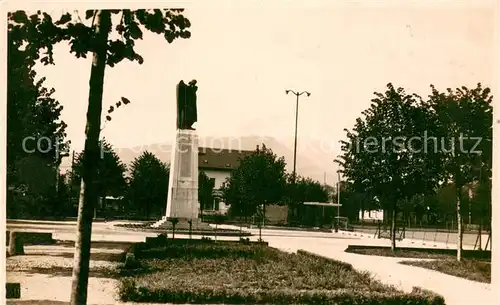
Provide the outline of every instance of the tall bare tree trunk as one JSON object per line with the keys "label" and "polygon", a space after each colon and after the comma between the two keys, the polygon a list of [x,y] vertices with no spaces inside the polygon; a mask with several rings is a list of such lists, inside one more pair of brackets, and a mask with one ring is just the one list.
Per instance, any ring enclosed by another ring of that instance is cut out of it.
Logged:
{"label": "tall bare tree trunk", "polygon": [[396,208],[395,203],[392,209],[391,226],[391,250],[394,251],[396,250]]}
{"label": "tall bare tree trunk", "polygon": [[266,202],[264,202],[263,207],[263,211],[262,222],[262,226],[265,226],[265,222],[266,208]]}
{"label": "tall bare tree trunk", "polygon": [[24,246],[22,238],[20,233],[15,231],[10,231],[9,235],[8,254],[9,256],[22,255],[24,254]]}
{"label": "tall bare tree trunk", "polygon": [[[364,204],[365,203],[361,202],[361,225],[363,228],[364,224],[364,217],[365,213],[364,213],[365,211]],[[336,215],[339,216],[341,215]]]}
{"label": "tall bare tree trunk", "polygon": [[95,21],[95,50],[93,56],[90,79],[89,99],[87,112],[86,135],[83,165],[82,181],[79,202],[77,232],[75,247],[74,264],[72,278],[71,300],[70,305],[85,305],[87,301],[87,295],[91,240],[93,210],[96,205],[99,198],[96,182],[97,170],[97,166],[100,155],[99,138],[101,125],[102,100],[104,75],[106,63],[107,42],[111,23],[111,16],[109,11],[101,10],[96,12]]}
{"label": "tall bare tree trunk", "polygon": [[456,191],[456,197],[457,201],[456,205],[457,211],[457,228],[458,226],[457,235],[457,261],[461,261],[462,256],[463,228],[462,218],[461,211],[461,196],[462,198],[461,192],[462,188],[461,186],[457,186]]}

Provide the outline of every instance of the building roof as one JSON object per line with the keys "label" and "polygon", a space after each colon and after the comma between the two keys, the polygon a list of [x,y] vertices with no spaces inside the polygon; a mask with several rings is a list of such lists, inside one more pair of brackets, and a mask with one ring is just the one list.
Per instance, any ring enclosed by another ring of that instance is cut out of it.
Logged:
{"label": "building roof", "polygon": [[228,149],[209,148],[205,147],[199,147],[198,165],[199,169],[211,169],[218,170],[231,171],[237,168],[239,164],[239,160],[244,157],[250,155],[253,151],[244,150]]}
{"label": "building roof", "polygon": [[337,207],[339,207],[343,205],[341,204],[327,202],[306,202],[302,203],[305,205],[320,206]]}

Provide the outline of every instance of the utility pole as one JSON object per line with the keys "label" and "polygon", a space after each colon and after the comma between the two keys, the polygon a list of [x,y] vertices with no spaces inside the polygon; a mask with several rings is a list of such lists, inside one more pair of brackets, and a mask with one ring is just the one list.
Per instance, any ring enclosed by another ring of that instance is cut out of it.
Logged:
{"label": "utility pole", "polygon": [[[59,194],[60,173],[60,167],[62,159],[63,158],[69,156],[69,154],[67,153],[63,153],[59,154],[56,150],[56,159],[57,157],[56,164],[56,169],[55,167],[56,177],[55,186],[56,196],[60,195]],[[58,199],[59,201],[59,197],[57,197]]]}
{"label": "utility pole", "polygon": [[297,137],[298,117],[298,111],[299,97],[303,94],[305,93],[308,97],[311,95],[309,92],[305,91],[299,93],[292,90],[287,89],[285,92],[287,93],[285,94],[291,93],[295,95],[296,97],[295,119],[295,126],[294,147],[293,168],[293,182],[295,185],[296,177],[296,161],[297,141]]}
{"label": "utility pole", "polygon": [[[293,165],[292,184],[293,186],[292,191],[293,189],[292,196],[292,202],[295,206],[296,201],[297,193],[296,195],[297,190],[296,185],[296,164],[297,142],[297,137],[298,115],[298,106],[299,98],[302,94],[306,93],[308,97],[309,96],[311,95],[309,92],[305,91],[299,93],[292,90],[287,89],[285,92],[286,94],[291,93],[295,95],[296,97],[295,119],[295,126],[294,147]],[[294,208],[293,215],[296,215],[296,208]]]}
{"label": "utility pole", "polygon": [[56,197],[59,193],[59,184],[60,168],[60,161],[58,161],[56,165],[55,171],[56,173],[55,187]]}
{"label": "utility pole", "polygon": [[71,166],[71,172],[69,182],[69,198],[71,206],[73,205],[73,192],[72,194],[73,188],[73,183],[74,181],[72,180],[74,176],[74,170],[75,156],[75,152],[73,149],[72,153]]}
{"label": "utility pole", "polygon": [[337,171],[338,178],[337,187],[337,226],[339,226],[340,222],[340,188],[340,173],[341,172]]}
{"label": "utility pole", "polygon": [[73,149],[72,154],[71,168],[71,172],[73,175],[73,170],[75,159],[75,152]]}

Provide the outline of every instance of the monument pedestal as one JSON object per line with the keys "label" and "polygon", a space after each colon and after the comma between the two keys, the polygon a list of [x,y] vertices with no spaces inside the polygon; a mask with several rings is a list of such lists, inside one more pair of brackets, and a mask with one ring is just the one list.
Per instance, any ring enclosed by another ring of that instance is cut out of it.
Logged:
{"label": "monument pedestal", "polygon": [[[191,231],[196,232],[205,231],[203,232],[213,231],[214,229],[207,223],[201,221],[201,219],[191,219]],[[159,229],[164,229],[170,232],[173,228],[173,223],[164,216],[160,221],[153,225],[160,224],[155,227]],[[179,218],[179,222],[175,224],[175,229],[181,231],[188,231],[190,228],[189,219],[183,218]]]}
{"label": "monument pedestal", "polygon": [[168,186],[168,196],[166,208],[166,215],[160,220],[151,226],[155,228],[171,228],[172,225],[168,218],[178,218],[180,222],[176,225],[176,229],[187,225],[187,229],[189,229],[188,219],[193,221],[193,228],[203,226],[198,218],[199,211],[198,192],[198,137],[195,130],[190,130],[178,129],[176,135],[175,144],[172,148],[172,153],[170,167],[170,174]]}

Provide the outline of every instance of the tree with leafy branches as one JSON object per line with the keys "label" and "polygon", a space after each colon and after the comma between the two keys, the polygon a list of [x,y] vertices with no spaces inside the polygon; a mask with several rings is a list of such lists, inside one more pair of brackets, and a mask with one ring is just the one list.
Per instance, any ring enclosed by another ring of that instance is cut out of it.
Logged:
{"label": "tree with leafy branches", "polygon": [[491,203],[492,205],[491,198],[491,189],[492,191],[491,185],[492,181],[491,179],[487,181],[480,181],[474,190],[474,195],[472,201],[472,212],[476,214],[479,222],[480,226],[486,225],[486,228],[491,228],[491,210],[492,212]]}
{"label": "tree with leafy branches", "polygon": [[[96,182],[98,195],[100,199],[100,207],[96,206],[96,209],[100,209],[106,211],[106,196],[122,197],[126,193],[127,185],[125,176],[127,169],[126,165],[121,160],[111,144],[106,139],[102,139],[100,142],[101,151],[97,166],[97,178]],[[75,185],[73,185],[75,192],[79,193],[82,177],[85,153],[82,151],[76,155],[75,160],[72,166],[72,180]]]}
{"label": "tree with leafy branches", "polygon": [[299,202],[315,201],[313,202],[328,202],[330,196],[328,192],[325,188],[320,182],[307,177],[304,177],[299,175],[296,179],[297,189],[298,187],[298,196],[300,196],[296,198]]}
{"label": "tree with leafy branches", "polygon": [[103,86],[105,69],[107,65],[112,67],[125,59],[142,63],[143,59],[134,49],[136,40],[142,39],[144,30],[163,35],[169,44],[178,38],[190,38],[189,30],[190,24],[189,20],[182,15],[183,9],[165,9],[145,10],[115,9],[117,10],[87,10],[83,21],[77,12],[63,14],[58,20],[54,20],[49,14],[39,11],[29,16],[24,10],[8,13],[9,31],[16,34],[16,39],[32,57],[44,64],[54,64],[53,51],[53,46],[57,43],[64,41],[70,43],[70,52],[76,56],[85,58],[91,52],[93,56],[91,70],[87,113],[86,136],[84,152],[85,156],[82,171],[83,187],[79,210],[77,239],[75,245],[75,262],[71,298],[71,305],[77,305],[85,304],[87,300],[87,293],[92,221],[92,212],[98,201],[97,173],[100,150],[99,145],[101,125]]}
{"label": "tree with leafy branches", "polygon": [[[492,200],[491,196],[492,186],[492,180],[484,181],[480,179],[476,186],[474,190],[474,194],[471,203],[472,213],[476,216],[476,220],[479,225],[479,236],[484,233],[489,233],[491,239],[492,219]],[[479,250],[483,249],[482,248],[482,243],[480,238],[479,241]]]}
{"label": "tree with leafy branches", "polygon": [[462,259],[463,222],[462,217],[463,186],[482,179],[483,186],[487,186],[491,177],[492,155],[492,101],[491,90],[478,83],[476,87],[472,89],[463,86],[454,90],[448,88],[445,93],[439,91],[431,85],[432,92],[426,105],[432,112],[432,122],[437,128],[442,145],[445,143],[446,147],[440,147],[440,161],[443,165],[444,178],[446,182],[452,182],[455,188],[457,224],[458,228],[457,237],[457,261]]}
{"label": "tree with leafy branches", "polygon": [[[339,208],[341,216],[349,218],[349,221],[360,221],[363,226],[364,220],[364,213],[359,218],[359,211],[371,210],[375,210],[380,208],[370,191],[371,190],[358,186],[354,182],[345,183],[344,187],[341,191],[341,202],[342,206]],[[335,198],[335,203],[337,200]]]}
{"label": "tree with leafy branches", "polygon": [[[293,175],[290,173],[287,177],[286,194],[285,201],[289,208],[289,222],[313,225],[319,213],[315,207],[308,207],[310,211],[314,209],[314,213],[305,213],[306,209],[303,202],[321,202],[325,203],[330,201],[331,197],[329,191],[319,182],[310,178],[301,176],[297,176],[294,183]],[[306,217],[307,214],[311,217]]]}
{"label": "tree with leafy branches", "polygon": [[[376,210],[380,209],[380,204],[375,199],[375,195],[372,193],[369,185],[365,185],[362,181],[343,181],[340,185],[341,198],[340,199],[342,205],[339,209],[340,215],[349,219],[349,221],[360,221],[363,226],[364,214],[360,215],[359,211]],[[338,200],[337,196],[334,199],[335,204]]]}
{"label": "tree with leafy branches", "polygon": [[286,172],[285,168],[286,164],[283,157],[278,158],[272,151],[264,145],[240,160],[238,168],[234,170],[224,183],[222,190],[224,201],[231,205],[230,210],[231,215],[248,217],[256,214],[259,206],[263,206],[263,212],[265,215],[265,205],[281,202],[286,190]]}
{"label": "tree with leafy branches", "polygon": [[333,186],[328,184],[322,184],[322,185],[324,189],[328,194],[328,202],[332,202],[332,203],[336,201],[337,199],[337,192],[336,187]]}
{"label": "tree with leafy branches", "polygon": [[153,153],[147,151],[142,153],[139,157],[135,158],[130,167],[131,173],[129,186],[126,198],[133,210],[140,211],[146,219],[149,219],[152,213],[157,215],[161,214],[165,215],[165,208],[168,197],[169,170],[169,166],[157,158]]}
{"label": "tree with leafy branches", "polygon": [[436,190],[435,199],[436,207],[439,212],[441,216],[445,221],[448,228],[448,222],[450,229],[454,229],[456,222],[455,220],[456,216],[456,190],[453,183],[445,182],[440,185]]}
{"label": "tree with leafy branches", "polygon": [[200,211],[202,211],[207,207],[212,205],[214,199],[213,192],[215,185],[214,186],[214,181],[210,179],[204,171],[200,170],[198,176],[198,197],[200,204]]}
{"label": "tree with leafy branches", "polygon": [[[52,199],[56,185],[57,169],[65,152],[69,147],[69,141],[65,140],[66,135],[65,130],[67,125],[60,118],[63,107],[53,96],[55,89],[44,87],[45,77],[38,78],[34,69],[35,57],[29,52],[22,48],[22,41],[18,32],[9,30],[8,34],[7,65],[7,186],[8,193],[7,200],[7,217],[24,217],[31,213],[35,216],[44,216],[39,212],[46,211],[52,214],[50,207],[42,207]],[[24,206],[23,202],[30,203]]]}
{"label": "tree with leafy branches", "polygon": [[394,251],[396,247],[396,217],[400,208],[399,204],[402,199],[408,199],[417,194],[425,194],[433,192],[439,180],[440,166],[438,155],[436,151],[426,149],[424,138],[435,134],[430,125],[426,108],[421,107],[422,101],[419,96],[405,93],[404,88],[396,88],[389,83],[384,94],[376,92],[371,107],[363,112],[364,118],[358,118],[352,131],[346,130],[348,140],[342,142],[342,154],[337,161],[341,165],[343,174],[349,182],[354,183],[370,190],[371,194],[378,197],[383,208],[391,214],[391,247]]}

